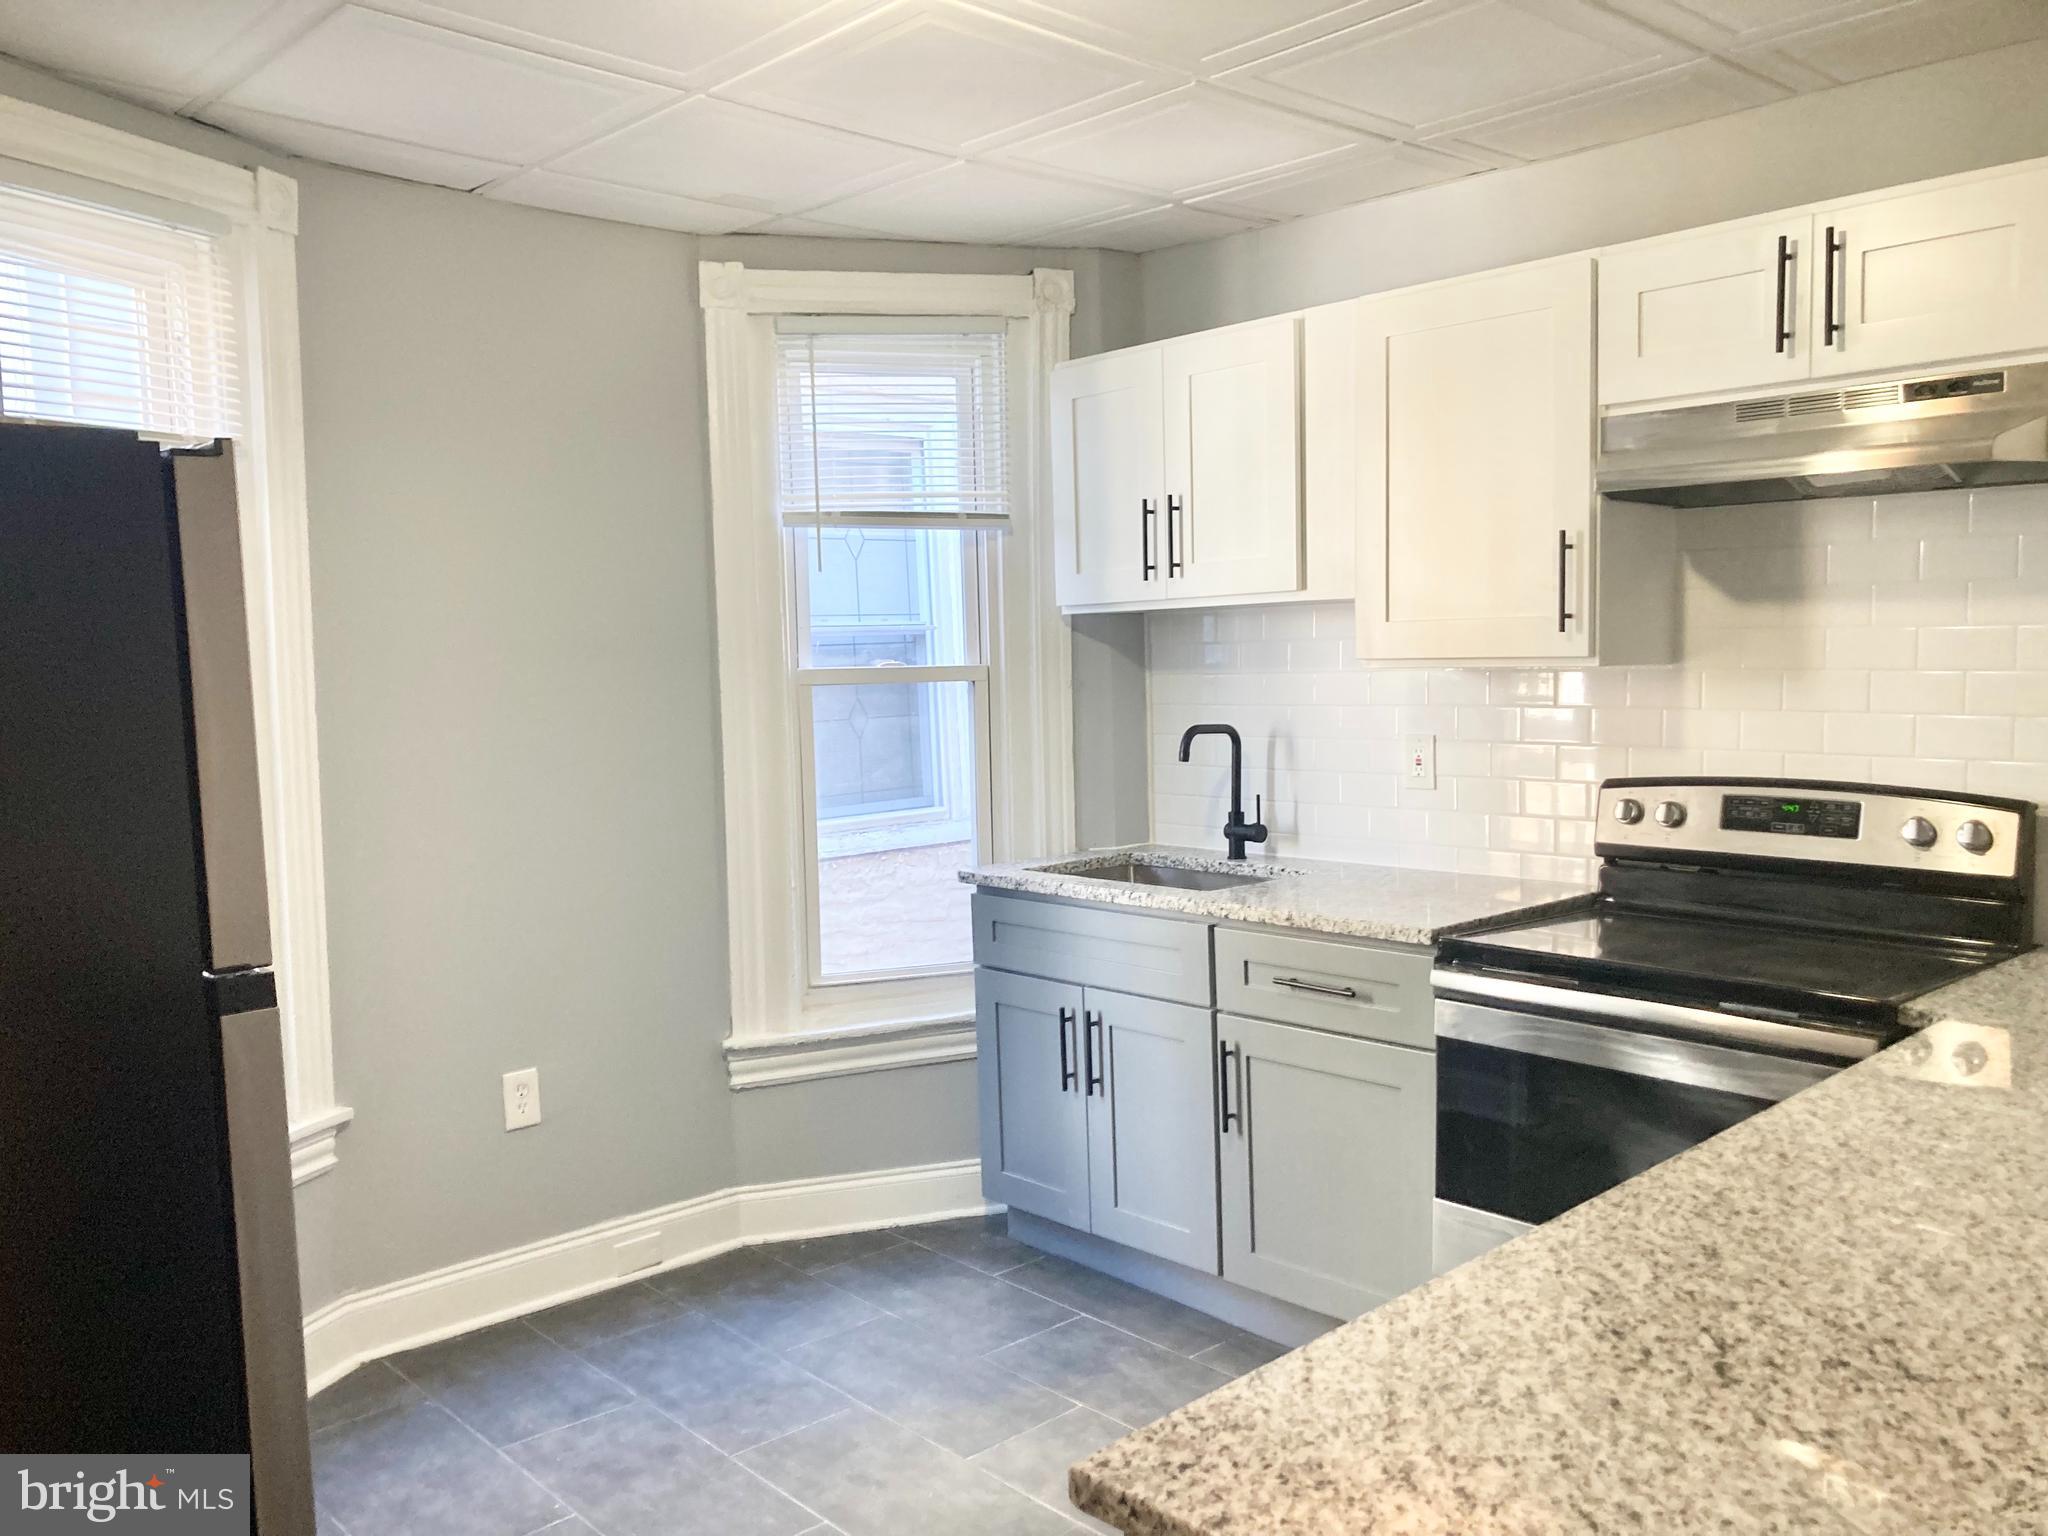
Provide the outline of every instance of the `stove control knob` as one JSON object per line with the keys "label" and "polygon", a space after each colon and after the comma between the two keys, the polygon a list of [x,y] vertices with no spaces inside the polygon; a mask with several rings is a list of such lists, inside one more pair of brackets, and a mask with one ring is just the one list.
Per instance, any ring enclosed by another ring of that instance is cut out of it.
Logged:
{"label": "stove control knob", "polygon": [[1616,801],[1613,808],[1613,816],[1616,821],[1626,825],[1632,825],[1640,822],[1645,814],[1642,802],[1634,798],[1625,797]]}
{"label": "stove control knob", "polygon": [[1993,845],[1994,837],[1989,826],[1975,819],[1963,822],[1956,830],[1956,842],[1961,848],[1974,855],[1981,855],[1989,851]]}
{"label": "stove control knob", "polygon": [[1676,828],[1683,825],[1686,819],[1686,808],[1679,802],[1667,800],[1659,803],[1654,811],[1654,818],[1659,825],[1668,828]]}
{"label": "stove control knob", "polygon": [[1927,849],[1933,846],[1938,838],[1938,828],[1926,817],[1914,816],[1905,821],[1900,830],[1900,835],[1905,842],[1917,849]]}

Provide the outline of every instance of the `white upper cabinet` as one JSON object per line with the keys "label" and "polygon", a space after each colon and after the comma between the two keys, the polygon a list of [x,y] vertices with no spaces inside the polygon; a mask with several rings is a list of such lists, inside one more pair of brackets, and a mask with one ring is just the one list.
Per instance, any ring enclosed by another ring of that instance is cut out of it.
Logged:
{"label": "white upper cabinet", "polygon": [[1298,322],[1293,317],[1197,334],[1164,345],[1167,594],[1175,598],[1295,592],[1301,584],[1301,546],[1298,369]]}
{"label": "white upper cabinet", "polygon": [[1359,305],[1357,616],[1361,660],[1578,658],[1591,653],[1589,556],[1593,510],[1593,262],[1584,256],[1367,299]]}
{"label": "white upper cabinet", "polygon": [[[1812,218],[1822,256],[1823,279],[1812,287],[1815,376],[1828,376],[1935,364],[2048,348],[2048,168],[2035,168],[1921,192],[1830,205],[1817,209]],[[1834,258],[1832,280],[1825,271],[1830,239]]]}
{"label": "white upper cabinet", "polygon": [[1719,391],[1807,378],[1812,363],[1805,294],[1821,272],[1809,217],[1797,214],[1620,248],[1601,256],[1599,270],[1599,399],[1603,405]]}
{"label": "white upper cabinet", "polygon": [[2036,162],[1905,191],[1896,190],[1607,249],[1599,254],[1599,400],[1604,407],[1625,407],[1769,389],[1854,374],[1935,370],[2048,349],[2048,162]]}
{"label": "white upper cabinet", "polygon": [[1064,606],[1135,603],[1164,592],[1164,458],[1163,373],[1156,349],[1137,349],[1074,361],[1058,367],[1052,378],[1052,454],[1058,601]]}
{"label": "white upper cabinet", "polygon": [[1290,315],[1062,364],[1052,376],[1052,441],[1058,602],[1065,608],[1147,606],[1176,601],[1295,595],[1302,585],[1299,317]]}

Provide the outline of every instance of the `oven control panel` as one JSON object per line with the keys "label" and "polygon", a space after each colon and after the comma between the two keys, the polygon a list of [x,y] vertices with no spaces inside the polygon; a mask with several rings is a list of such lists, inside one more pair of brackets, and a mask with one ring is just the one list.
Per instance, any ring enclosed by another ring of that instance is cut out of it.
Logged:
{"label": "oven control panel", "polygon": [[1725,793],[1720,799],[1720,825],[1723,830],[1757,832],[1775,835],[1808,836],[1854,839],[1860,835],[1863,805],[1859,800]]}
{"label": "oven control panel", "polygon": [[1833,783],[1682,778],[1666,780],[1626,779],[1604,781],[1597,795],[1595,845],[1600,856],[1652,853],[1676,859],[1687,855],[1742,856],[2012,879],[2019,875],[2028,814],[2014,802],[1925,791]]}

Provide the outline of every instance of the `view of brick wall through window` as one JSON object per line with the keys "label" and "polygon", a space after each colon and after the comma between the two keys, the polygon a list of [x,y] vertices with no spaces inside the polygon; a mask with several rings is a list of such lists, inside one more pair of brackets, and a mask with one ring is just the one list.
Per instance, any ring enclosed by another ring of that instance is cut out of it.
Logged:
{"label": "view of brick wall through window", "polygon": [[[1246,798],[1261,792],[1273,836],[1264,852],[1580,881],[1591,874],[1590,789],[1602,778],[1627,774],[1756,774],[1948,787],[2048,801],[2048,485],[1682,512],[1681,661],[1670,666],[1567,669],[1360,668],[1354,660],[1351,604],[1286,605],[1153,614],[1148,620],[1153,836],[1162,842],[1215,846],[1227,804],[1226,751],[1214,736],[1199,742],[1190,765],[1174,760],[1181,729],[1198,720],[1229,720],[1246,738]],[[1437,736],[1437,787],[1412,789],[1399,777],[1401,736]]]}

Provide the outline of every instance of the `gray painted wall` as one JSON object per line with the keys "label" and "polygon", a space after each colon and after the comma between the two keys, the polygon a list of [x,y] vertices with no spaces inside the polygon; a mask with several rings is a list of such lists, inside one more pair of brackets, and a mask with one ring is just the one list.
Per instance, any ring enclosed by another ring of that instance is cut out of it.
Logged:
{"label": "gray painted wall", "polygon": [[1150,340],[1258,316],[2048,153],[2048,43],[2030,43],[1821,92],[1543,164],[1489,173],[1304,220],[1141,256],[1142,339]]}
{"label": "gray painted wall", "polygon": [[[1077,273],[1076,353],[1136,339],[1137,260],[1125,254],[736,237],[708,240],[521,208],[284,158],[0,60],[0,91],[242,164],[276,164],[301,182],[300,287],[338,1083],[357,1120],[341,1136],[341,1166],[299,1190],[301,1267],[309,1310],[341,1294],[728,1185],[968,1157],[975,1153],[973,1068],[964,1063],[730,1094],[719,1049],[727,1024],[716,678],[697,259],[799,267],[999,272],[1065,265]],[[1123,618],[1124,650],[1105,659],[1076,647],[1083,710],[1119,722],[1128,741],[1096,732],[1081,744],[1083,817],[1100,826],[1145,811],[1142,794],[1096,808],[1093,789],[1144,758],[1139,624]],[[499,1074],[540,1066],[545,1123],[510,1136],[500,1128]]]}

